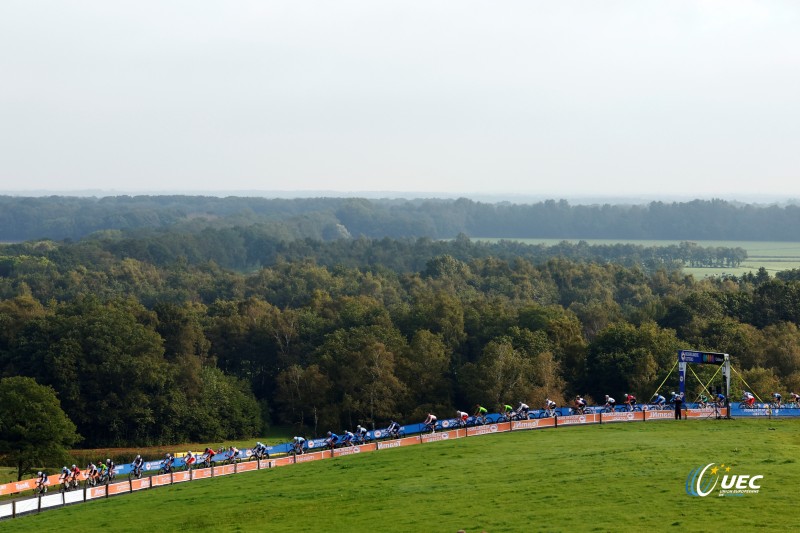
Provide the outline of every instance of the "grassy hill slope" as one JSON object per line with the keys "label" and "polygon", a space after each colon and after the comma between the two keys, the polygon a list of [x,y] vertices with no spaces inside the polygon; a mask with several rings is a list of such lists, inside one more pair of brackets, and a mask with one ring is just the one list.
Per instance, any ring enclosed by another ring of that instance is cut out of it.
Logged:
{"label": "grassy hill slope", "polygon": [[[147,526],[159,531],[196,530],[219,531],[459,531],[703,531],[786,530],[795,523],[796,489],[800,481],[797,459],[800,454],[800,420],[699,420],[676,423],[670,421],[566,428],[491,435],[388,450],[184,484],[89,503],[1,523],[4,532],[80,529],[84,531],[138,531]],[[763,475],[760,493],[736,497],[693,497],[686,495],[685,482],[690,470],[711,463],[731,465],[731,474]]]}

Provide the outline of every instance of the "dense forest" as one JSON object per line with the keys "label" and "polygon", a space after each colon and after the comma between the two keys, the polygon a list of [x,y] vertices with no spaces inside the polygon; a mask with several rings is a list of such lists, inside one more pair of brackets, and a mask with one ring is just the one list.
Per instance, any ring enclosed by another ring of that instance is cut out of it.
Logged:
{"label": "dense forest", "polygon": [[[53,388],[86,447],[207,441],[260,434],[273,423],[295,425],[308,434],[360,424],[379,425],[394,417],[404,421],[418,420],[429,408],[444,415],[480,403],[489,406],[524,400],[535,407],[548,396],[563,404],[577,392],[597,399],[630,392],[647,399],[672,369],[678,349],[691,348],[731,353],[737,372],[737,393],[746,381],[758,395],[800,387],[800,272],[790,271],[773,277],[763,270],[740,277],[724,276],[697,281],[680,270],[687,261],[735,262],[743,250],[705,248],[689,243],[664,249],[623,245],[599,247],[564,243],[553,247],[473,241],[463,233],[450,240],[364,235],[343,213],[355,205],[390,214],[394,207],[343,199],[340,213],[326,222],[310,216],[308,228],[342,223],[338,237],[304,235],[311,230],[296,221],[201,225],[189,212],[153,218],[151,226],[116,230],[76,199],[63,225],[84,215],[91,234],[79,239],[32,240],[0,247],[0,377],[22,375]],[[29,206],[43,220],[60,213],[42,198]],[[459,200],[441,209],[483,210],[481,205]],[[710,378],[716,368],[697,368],[700,379]],[[30,235],[33,227],[19,223],[17,237]],[[573,211],[559,203],[536,208]],[[149,198],[153,206],[181,200]],[[688,384],[693,395],[700,393],[699,380]],[[126,209],[106,207],[124,219]],[[415,203],[401,203],[397,210],[404,212]],[[675,374],[665,386],[676,387]]]}
{"label": "dense forest", "polygon": [[785,206],[738,204],[720,200],[696,200],[688,202],[652,202],[646,205],[571,205],[566,201],[550,200],[534,204],[484,203],[462,198],[457,200],[423,199],[419,200],[338,198],[274,199],[238,197],[166,196],[122,196],[98,198],[0,196],[0,242],[17,242],[43,238],[77,240],[96,232],[112,230],[174,229],[200,231],[209,227],[260,226],[272,236],[284,240],[302,239],[331,240],[342,238],[415,238],[450,239],[462,233],[472,238],[638,239],[693,240],[754,240],[793,241],[800,232],[800,206],[791,203]]}

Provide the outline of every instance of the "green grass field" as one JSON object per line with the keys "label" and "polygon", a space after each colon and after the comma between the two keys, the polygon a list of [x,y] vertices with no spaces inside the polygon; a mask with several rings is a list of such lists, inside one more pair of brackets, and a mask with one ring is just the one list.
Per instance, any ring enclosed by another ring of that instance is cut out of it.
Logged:
{"label": "green grass field", "polygon": [[[740,247],[746,250],[749,258],[737,268],[684,268],[684,272],[693,274],[697,278],[727,274],[739,276],[749,272],[755,272],[763,266],[769,273],[800,268],[800,242],[720,241],[701,241],[692,241],[703,247],[728,247],[733,248]],[[647,247],[654,246],[664,246],[681,244],[679,240],[636,240],[614,239],[582,239],[591,245],[605,245],[622,243],[639,245]],[[552,246],[564,241],[577,244],[581,239],[506,239],[522,242],[528,244],[541,244]],[[474,239],[480,241],[496,242],[502,239]]]}
{"label": "green grass field", "polygon": [[[796,492],[800,479],[797,461],[800,454],[800,420],[697,420],[612,424],[496,434],[369,453],[171,486],[79,505],[1,523],[4,532],[79,529],[83,531],[139,531],[146,525],[158,531],[378,531],[407,532],[596,531],[712,531],[789,530],[796,522]],[[760,493],[736,497],[691,497],[684,490],[690,470],[711,463],[731,465],[733,474],[763,475]]]}

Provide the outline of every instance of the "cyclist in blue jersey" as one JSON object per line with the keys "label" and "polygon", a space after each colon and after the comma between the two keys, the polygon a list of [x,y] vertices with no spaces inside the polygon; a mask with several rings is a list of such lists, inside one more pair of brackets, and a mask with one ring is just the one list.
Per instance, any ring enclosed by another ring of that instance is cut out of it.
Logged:
{"label": "cyclist in blue jersey", "polygon": [[306,440],[304,437],[299,436],[295,436],[292,443],[294,454],[304,454],[304,447]]}
{"label": "cyclist in blue jersey", "polygon": [[326,445],[332,449],[334,449],[336,446],[340,441],[340,437],[336,434],[329,431],[327,434],[327,438],[325,441]]}

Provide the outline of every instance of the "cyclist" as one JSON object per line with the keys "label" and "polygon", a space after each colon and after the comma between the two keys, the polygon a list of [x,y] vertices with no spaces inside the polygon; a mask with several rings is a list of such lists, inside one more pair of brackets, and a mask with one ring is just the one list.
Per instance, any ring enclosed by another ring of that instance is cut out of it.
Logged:
{"label": "cyclist", "polygon": [[633,411],[636,403],[636,399],[634,395],[627,393],[624,396],[624,403],[627,407],[628,411]]}
{"label": "cyclist", "polygon": [[745,403],[748,408],[752,408],[753,407],[755,402],[755,398],[753,394],[749,391],[745,391],[743,395],[742,401]]}
{"label": "cyclist", "polygon": [[428,414],[425,421],[423,422],[424,426],[428,429],[433,433],[435,433],[435,429],[437,420],[437,418],[434,414],[430,413],[428,413]]}
{"label": "cyclist", "polygon": [[257,458],[257,459],[268,458],[267,448],[264,444],[259,441],[254,448],[253,452]]}
{"label": "cyclist", "polygon": [[552,416],[555,414],[554,411],[556,407],[556,402],[553,401],[548,398],[545,400],[544,409],[546,412],[547,416]]}
{"label": "cyclist", "polygon": [[708,406],[708,397],[705,395],[701,395],[698,403],[698,407],[702,409]]}
{"label": "cyclist", "polygon": [[336,444],[340,442],[340,437],[336,434],[329,431],[327,433],[327,438],[325,442],[328,447],[329,447],[333,450],[336,446]]}
{"label": "cyclist", "polygon": [[212,459],[216,453],[212,448],[208,447],[204,450],[203,457],[203,462],[207,467],[211,465]]}
{"label": "cyclist", "polygon": [[192,468],[195,463],[197,458],[195,454],[194,455],[192,451],[188,451],[185,456],[184,458],[184,462],[185,464],[187,469],[192,469]]}
{"label": "cyclist", "polygon": [[48,475],[43,471],[39,471],[37,475],[36,482],[36,492],[43,494],[47,492],[48,488],[47,489],[48,481]]}
{"label": "cyclist", "polygon": [[102,483],[108,480],[108,472],[107,465],[100,459],[98,469],[98,482]]}
{"label": "cyclist", "polygon": [[392,420],[390,424],[387,429],[387,432],[391,437],[396,439],[399,438],[400,426],[396,421]]}
{"label": "cyclist", "polygon": [[512,415],[514,410],[512,406],[507,404],[503,404],[505,405],[502,405],[504,415],[508,420]]}
{"label": "cyclist", "polygon": [[486,424],[486,415],[488,412],[488,410],[479,404],[477,404],[474,416],[477,422],[479,419],[481,424]]}
{"label": "cyclist", "polygon": [[59,483],[61,483],[63,490],[67,490],[70,488],[71,478],[71,470],[65,466],[63,466],[59,476]]}
{"label": "cyclist", "polygon": [[132,468],[134,476],[138,477],[141,476],[143,465],[143,458],[138,454],[132,463]]}
{"label": "cyclist", "polygon": [[515,416],[527,419],[529,414],[530,409],[528,405],[521,401],[520,401],[517,407],[514,411]]}
{"label": "cyclist", "polygon": [[115,478],[116,474],[115,467],[115,463],[109,458],[107,458],[106,462],[107,470],[108,468],[108,473],[109,481],[113,481]]}
{"label": "cyclist", "polygon": [[86,473],[87,479],[91,480],[89,484],[95,485],[99,482],[99,474],[97,466],[93,463],[90,462],[86,468]]}
{"label": "cyclist", "polygon": [[772,395],[774,403],[777,405],[777,408],[781,408],[782,395],[778,392],[774,392]]}
{"label": "cyclist", "polygon": [[170,453],[166,453],[165,458],[162,462],[162,467],[164,471],[164,473],[171,473],[172,471],[173,466],[174,462],[174,458]]}
{"label": "cyclist", "polygon": [[362,444],[364,444],[365,443],[367,438],[368,430],[360,425],[357,425],[355,435],[356,433],[356,441]]}
{"label": "cyclist", "polygon": [[605,395],[605,399],[606,403],[605,403],[604,407],[610,409],[610,413],[615,411],[616,402],[614,398],[609,396],[610,395]]}
{"label": "cyclist", "polygon": [[651,404],[657,408],[661,408],[665,406],[666,404],[666,398],[662,395],[656,393],[651,400]]}
{"label": "cyclist", "polygon": [[794,392],[790,392],[790,398],[787,403],[794,403],[796,406],[800,401],[800,395]]}
{"label": "cyclist", "polygon": [[71,479],[73,487],[77,487],[81,476],[81,470],[75,465],[77,464],[73,464],[71,470]]}
{"label": "cyclist", "polygon": [[342,440],[342,444],[345,446],[353,446],[354,444],[353,442],[355,437],[354,433],[348,430],[344,430],[344,435]]}
{"label": "cyclist", "polygon": [[467,420],[469,417],[468,413],[458,410],[456,412],[456,417],[459,422],[460,426],[466,426]]}
{"label": "cyclist", "polygon": [[580,414],[585,414],[586,408],[587,407],[586,400],[579,395],[577,395],[574,400],[574,404],[576,412]]}
{"label": "cyclist", "polygon": [[718,407],[724,407],[726,398],[724,394],[720,393],[719,392],[716,396],[716,402]]}
{"label": "cyclist", "polygon": [[295,436],[293,439],[293,449],[296,454],[303,454],[305,449],[303,449],[306,439],[300,436]]}
{"label": "cyclist", "polygon": [[230,446],[228,452],[229,450],[229,459],[230,459],[232,463],[236,461],[239,454],[239,449],[234,446]]}

